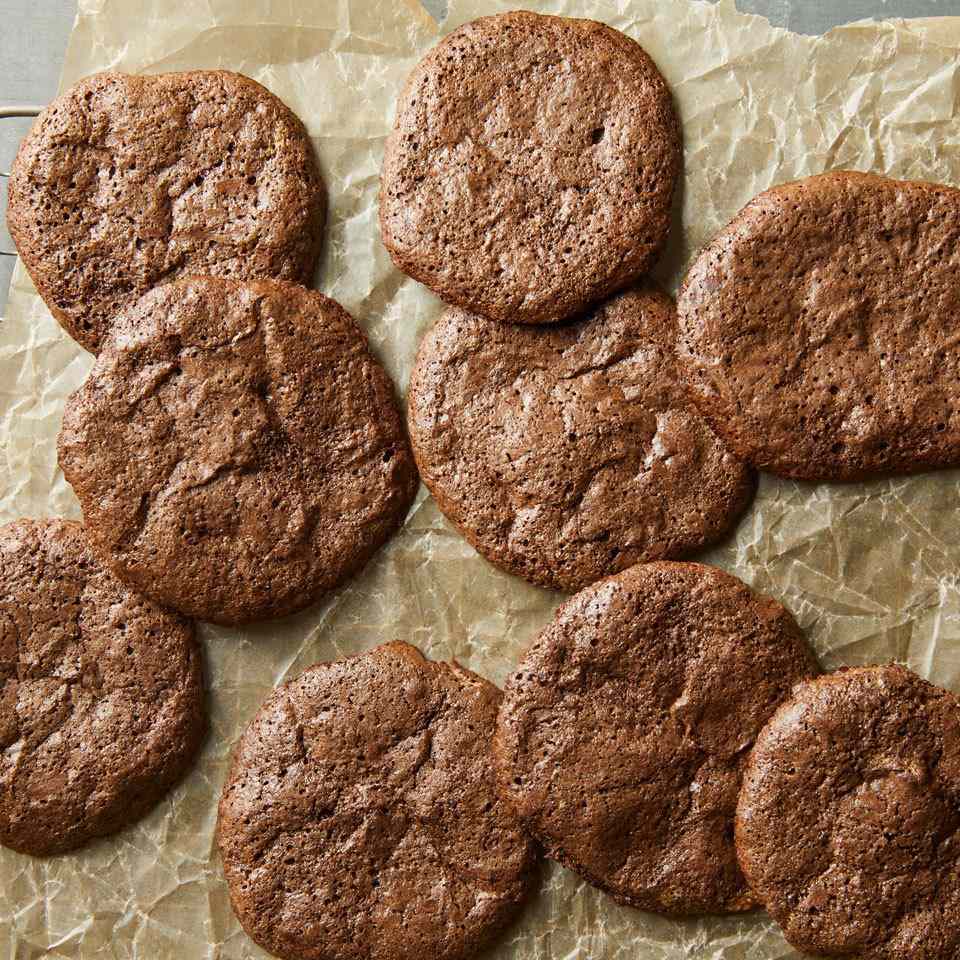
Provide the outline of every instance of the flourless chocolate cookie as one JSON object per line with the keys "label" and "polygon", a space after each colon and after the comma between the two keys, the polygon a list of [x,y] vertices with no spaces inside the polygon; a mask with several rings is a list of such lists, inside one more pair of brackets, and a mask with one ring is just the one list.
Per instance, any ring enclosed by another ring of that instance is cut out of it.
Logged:
{"label": "flourless chocolate cookie", "polygon": [[452,308],[443,316],[422,342],[409,391],[409,430],[421,474],[444,513],[488,560],[539,585],[574,590],[642,560],[681,557],[722,537],[737,520],[754,492],[754,475],[727,451],[696,411],[677,378],[674,356],[676,319],[673,301],[653,288],[636,288],[610,300],[581,320],[545,329],[503,324]]}
{"label": "flourless chocolate cookie", "polygon": [[883,472],[905,472],[960,464],[960,355],[956,348],[960,310],[960,190],[929,183],[897,181],[860,173],[836,172],[780,186],[758,196],[705,248],[690,270],[679,296],[680,354],[699,408],[733,451],[755,466],[794,478],[841,482]]}
{"label": "flourless chocolate cookie", "polygon": [[774,600],[752,593],[745,584],[720,570],[692,563],[657,562],[642,564],[590,586],[562,605],[507,683],[493,747],[502,791],[548,854],[624,904],[671,915],[735,912],[757,905],[737,865],[733,840],[734,814],[745,758],[758,732],[797,680],[817,674],[817,663],[791,615]]}
{"label": "flourless chocolate cookie", "polygon": [[47,306],[71,336],[91,352],[98,352],[115,316],[130,307],[142,293],[159,284],[187,274],[207,274],[241,279],[276,278],[306,282],[311,278],[320,252],[326,195],[303,123],[278,99],[254,80],[227,71],[193,71],[145,77],[106,72],[83,79],[45,109],[21,146],[12,171],[7,220],[20,255]]}
{"label": "flourless chocolate cookie", "polygon": [[398,267],[448,302],[488,317],[516,323],[544,323],[566,318],[630,283],[651,268],[666,240],[674,187],[681,165],[680,133],[668,88],[651,59],[635,41],[601,23],[518,12],[476,19],[451,33],[421,61],[410,76],[398,102],[395,127],[387,142],[381,180],[380,221],[383,240]]}
{"label": "flourless chocolate cookie", "polygon": [[745,771],[736,817],[736,844],[740,863],[752,887],[794,947],[821,956],[844,956],[873,960],[953,960],[960,955],[960,704],[953,694],[933,686],[904,668],[891,665],[843,670],[800,685],[761,732]]}
{"label": "flourless chocolate cookie", "polygon": [[90,839],[114,833],[143,816],[179,780],[197,754],[206,726],[201,661],[190,622],[162,609],[121,584],[96,558],[79,523],[56,520],[22,520],[0,527],[0,844],[31,855],[51,855],[79,847]]}
{"label": "flourless chocolate cookie", "polygon": [[360,569],[403,520],[417,488],[417,476],[389,380],[353,319],[334,301],[296,285],[273,281],[238,282],[209,278],[190,278],[155,288],[120,318],[85,384],[68,399],[59,444],[60,465],[79,498],[92,543],[121,579],[186,614],[226,625],[287,614],[304,607]]}
{"label": "flourless chocolate cookie", "polygon": [[256,715],[238,745],[220,803],[218,839],[234,908],[246,932],[265,949],[288,960],[453,960],[474,955],[517,913],[535,878],[535,851],[509,807],[497,797],[489,749],[501,693],[492,684],[458,665],[428,661],[413,647],[397,641],[352,658],[317,665],[275,691]]}

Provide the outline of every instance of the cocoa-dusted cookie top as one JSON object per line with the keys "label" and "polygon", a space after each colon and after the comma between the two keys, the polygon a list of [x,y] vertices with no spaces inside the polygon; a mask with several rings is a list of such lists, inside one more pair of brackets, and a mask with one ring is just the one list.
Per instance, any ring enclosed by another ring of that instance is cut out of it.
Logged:
{"label": "cocoa-dusted cookie top", "polygon": [[883,472],[905,472],[960,464],[960,354],[956,351],[957,317],[960,312],[960,190],[930,183],[897,181],[860,173],[836,172],[776,187],[756,197],[702,252],[688,273],[679,297],[680,351],[696,402],[719,435],[746,461],[783,476],[840,482]]}
{"label": "cocoa-dusted cookie top", "polygon": [[211,278],[189,278],[154,289],[120,318],[86,382],[68,399],[59,444],[60,465],[79,498],[93,545],[121,578],[152,597],[190,615],[225,625],[284,615],[304,607],[360,569],[403,520],[417,488],[417,477],[388,376],[371,352],[361,328],[338,304],[318,293],[278,281],[237,282]]}
{"label": "cocoa-dusted cookie top", "polygon": [[187,274],[207,274],[241,279],[272,278],[309,282],[320,252],[326,196],[308,136],[300,120],[273,94],[249,78],[226,71],[192,71],[148,76],[102,73],[81,80],[44,110],[21,145],[11,174],[7,220],[19,253],[47,306],[71,336],[92,353],[98,352],[114,318],[153,286]]}
{"label": "cocoa-dusted cookie top", "polygon": [[506,804],[497,797],[489,749],[501,692],[487,681],[456,664],[427,661],[413,646],[396,641],[339,661],[318,664],[272,693],[240,739],[220,802],[218,838],[233,907],[246,932],[265,949],[288,960],[459,960],[477,952],[515,915],[530,890],[535,873],[535,849]]}
{"label": "cocoa-dusted cookie top", "polygon": [[662,561],[638,565],[586,588],[560,607],[554,619],[533,644],[506,685],[494,745],[500,788],[548,854],[624,904],[670,915],[735,912],[757,905],[738,867],[733,842],[733,821],[743,764],[756,735],[795,682],[818,673],[816,661],[793,617],[777,601],[754,593],[742,582],[718,569],[697,564]]}
{"label": "cocoa-dusted cookie top", "polygon": [[652,60],[635,41],[599,22],[513,12],[474,20],[452,32],[416,66],[399,98],[394,129],[388,139],[381,178],[380,221],[383,241],[399,268],[453,304],[495,319],[518,323],[545,323],[569,317],[645,273],[654,263],[667,237],[673,192],[681,162],[680,132],[668,88]]}
{"label": "cocoa-dusted cookie top", "polygon": [[190,622],[159,607],[120,583],[96,558],[79,523],[57,520],[20,520],[0,527],[0,843],[17,851],[39,856],[70,851],[91,839],[116,832],[144,816],[180,778],[196,756],[206,728],[201,659]]}
{"label": "cocoa-dusted cookie top", "polygon": [[934,686],[900,666],[890,665],[843,670],[799,685],[760,734],[746,768],[737,811],[736,841],[739,860],[755,892],[795,947],[817,955],[855,957],[864,960],[955,960],[960,951],[960,703],[953,694]]}
{"label": "cocoa-dusted cookie top", "polygon": [[541,585],[572,591],[642,560],[680,557],[717,540],[730,529],[754,494],[754,474],[731,455],[698,414],[678,380],[673,356],[677,320],[671,298],[647,286],[617,296],[578,321],[543,329],[504,324],[451,308],[422,341],[409,391],[408,424],[421,475],[443,511],[485,557],[502,568]]}

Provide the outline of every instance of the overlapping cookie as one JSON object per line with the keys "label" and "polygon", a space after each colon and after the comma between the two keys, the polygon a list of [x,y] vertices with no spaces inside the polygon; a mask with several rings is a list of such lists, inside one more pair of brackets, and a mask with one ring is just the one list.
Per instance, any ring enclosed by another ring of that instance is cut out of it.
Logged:
{"label": "overlapping cookie", "polygon": [[115,833],[145,815],[185,773],[197,753],[207,726],[201,659],[191,623],[145,599],[116,579],[97,559],[80,524],[59,520],[21,520],[0,527],[0,843],[26,854],[49,855],[72,850],[93,839]]}
{"label": "overlapping cookie", "polygon": [[449,34],[413,70],[399,98],[394,129],[388,139],[381,176],[380,219],[382,240],[399,268],[426,285],[447,302],[483,316],[513,323],[544,323],[568,318],[648,272],[666,242],[675,183],[681,168],[680,130],[666,83],[645,50],[623,33],[595,21],[512,12],[473,20]]}
{"label": "overlapping cookie", "polygon": [[734,814],[746,757],[759,731],[796,682],[819,673],[816,661],[792,615],[774,600],[753,593],[745,584],[721,570],[691,563],[644,563],[588,587],[563,604],[508,679],[498,719],[494,750],[501,790],[548,854],[625,904],[670,915],[738,912],[758,904],[738,866],[733,843]]}
{"label": "overlapping cookie", "polygon": [[220,801],[218,839],[234,908],[249,936],[277,956],[293,960],[417,960],[465,960],[479,951],[517,914],[535,879],[536,851],[508,804],[497,796],[489,752],[501,692],[494,685],[457,665],[430,661],[409,645],[396,641],[344,660],[318,664],[272,693],[242,736]]}
{"label": "overlapping cookie", "polygon": [[304,125],[276,96],[246,76],[219,70],[140,76],[104,72],[84,79],[47,106],[20,147],[11,175],[7,221],[19,253],[46,305],[74,339],[97,354],[115,319],[152,287],[184,275],[204,274],[237,279],[274,278],[308,283],[314,273],[321,245],[326,202],[323,185]]}
{"label": "overlapping cookie", "polygon": [[679,356],[702,414],[736,454],[753,465],[791,478],[845,482],[880,473],[908,472],[960,464],[960,358],[957,321],[960,304],[960,189],[936,184],[894,180],[855,172],[835,172],[776,187],[757,197],[703,250],[686,277],[678,299],[680,326]]}
{"label": "overlapping cookie", "polygon": [[754,475],[729,452],[696,411],[678,377],[673,355],[677,318],[672,300],[651,286],[642,286],[618,295],[577,321],[544,329],[503,324],[455,309],[447,311],[422,341],[411,380],[408,403],[409,432],[421,475],[443,512],[487,559],[508,571],[550,588],[574,590],[643,560],[683,557],[722,538],[737,521],[754,493]]}
{"label": "overlapping cookie", "polygon": [[951,960],[960,954],[960,704],[953,693],[933,686],[908,670],[892,665],[843,670],[799,685],[764,728],[747,763],[736,818],[736,843],[739,860],[753,889],[794,946],[813,955],[855,957],[861,960]]}
{"label": "overlapping cookie", "polygon": [[80,501],[92,544],[119,577],[151,597],[196,618],[230,625],[284,615],[303,608],[359,570],[403,521],[419,482],[388,376],[371,352],[361,328],[338,304],[318,293],[277,281],[236,282],[219,278],[189,278],[155,288],[119,318],[87,381],[67,401],[59,445],[60,464]]}

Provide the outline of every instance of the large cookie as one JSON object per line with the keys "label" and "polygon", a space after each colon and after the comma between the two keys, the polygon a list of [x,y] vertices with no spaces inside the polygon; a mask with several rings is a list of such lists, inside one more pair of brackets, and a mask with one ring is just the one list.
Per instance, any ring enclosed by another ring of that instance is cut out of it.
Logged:
{"label": "large cookie", "polygon": [[7,221],[19,253],[47,306],[68,332],[87,350],[98,352],[114,318],[155,285],[192,273],[247,279],[276,278],[306,282],[312,277],[320,250],[325,209],[324,190],[307,133],[298,118],[263,86],[241,75],[224,71],[194,71],[147,76],[101,73],[82,80],[44,110],[20,148],[11,175]]}
{"label": "large cookie", "polygon": [[876,473],[903,472],[960,464],[960,324],[960,190],[929,183],[896,181],[859,173],[837,172],[777,187],[758,196],[707,246],[691,268],[679,296],[680,356],[687,369],[694,398],[717,433],[747,462],[785,476],[817,480],[852,480]]}
{"label": "large cookie", "polygon": [[737,865],[733,840],[734,814],[745,758],[758,732],[796,681],[818,672],[815,660],[792,616],[774,600],[753,593],[739,580],[717,569],[690,563],[659,562],[642,564],[590,586],[562,605],[507,683],[493,747],[502,791],[549,855],[627,905],[674,916],[747,910],[756,904]]}
{"label": "large cookie", "polygon": [[383,240],[398,267],[436,292],[445,301],[492,318],[518,323],[544,323],[568,317],[629,283],[652,267],[667,237],[673,192],[681,162],[679,127],[665,81],[642,48],[620,32],[592,21],[514,12],[474,20],[451,33],[416,66],[399,99],[394,130],[388,139],[381,178],[380,221]]}
{"label": "large cookie", "polygon": [[22,520],[0,527],[0,844],[37,856],[61,853],[118,830],[142,817],[181,778],[198,751],[206,726],[201,660],[190,623],[137,595],[101,566],[88,544],[83,528],[75,522]]}
{"label": "large cookie", "polygon": [[68,399],[59,444],[60,465],[80,500],[92,544],[120,577],[149,596],[190,615],[220,623],[235,624],[289,613],[304,607],[360,569],[403,520],[417,488],[417,476],[388,377],[370,351],[362,330],[338,304],[318,293],[277,281],[240,282],[192,277],[156,288],[116,321],[115,328],[84,385]]}
{"label": "large cookie", "polygon": [[448,311],[422,341],[409,392],[409,430],[421,474],[442,510],[484,556],[502,568],[545,586],[572,591],[642,560],[680,557],[719,539],[733,526],[752,496],[755,476],[729,453],[698,414],[678,380],[673,355],[677,321],[672,300],[652,288],[637,288],[612,299],[581,320],[546,329],[503,324],[455,309]]}
{"label": "large cookie", "polygon": [[218,837],[233,907],[249,936],[275,955],[292,960],[458,960],[474,955],[517,913],[534,879],[535,850],[510,809],[496,794],[489,750],[501,693],[492,684],[457,665],[431,662],[406,643],[388,643],[360,656],[317,665],[275,691],[249,725],[238,746],[220,804]]}
{"label": "large cookie", "polygon": [[960,955],[960,703],[953,694],[933,686],[904,668],[891,665],[843,670],[800,685],[762,731],[747,765],[736,818],[736,843],[740,862],[753,888],[794,946],[819,956],[849,956],[869,960],[953,960]]}

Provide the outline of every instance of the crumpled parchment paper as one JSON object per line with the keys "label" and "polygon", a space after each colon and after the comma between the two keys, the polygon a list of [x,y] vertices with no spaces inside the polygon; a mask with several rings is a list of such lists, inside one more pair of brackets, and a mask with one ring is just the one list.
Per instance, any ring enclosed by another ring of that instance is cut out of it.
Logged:
{"label": "crumpled parchment paper", "polygon": [[[241,631],[204,626],[213,729],[195,771],[141,824],[71,855],[41,862],[0,849],[0,952],[10,958],[263,958],[233,918],[214,845],[216,805],[232,743],[270,689],[313,662],[355,652],[396,636],[414,643],[434,658],[454,658],[501,683],[561,598],[492,569],[452,530],[422,491],[405,527],[357,580],[303,615]],[[545,0],[452,0],[444,31],[476,16],[518,6],[603,20],[637,39],[654,57],[673,88],[684,128],[686,172],[673,240],[658,275],[672,289],[691,254],[756,193],[772,184],[832,168],[846,167],[960,184],[960,18],[849,25],[820,38],[796,36],[736,11],[731,0],[714,5],[686,0]],[[378,170],[396,96],[409,69],[442,32],[415,0],[83,0],[67,54],[63,85],[102,68],[144,72],[223,67],[246,73],[269,87],[303,118],[315,142],[331,199],[326,251],[317,286],[343,303],[369,332],[373,344],[404,392],[418,339],[441,309],[438,300],[392,267],[377,230]],[[939,683],[960,690],[959,471],[847,486],[806,485],[763,477],[757,501],[729,543],[703,556],[790,605],[827,666],[899,659]],[[92,360],[58,328],[18,266],[0,339],[0,520],[53,514],[79,518],[79,507],[57,468],[55,445],[64,398],[83,380]],[[542,891],[490,956],[520,960],[575,958],[766,960],[796,956],[765,914],[677,923],[620,907],[561,868],[549,868]]]}

